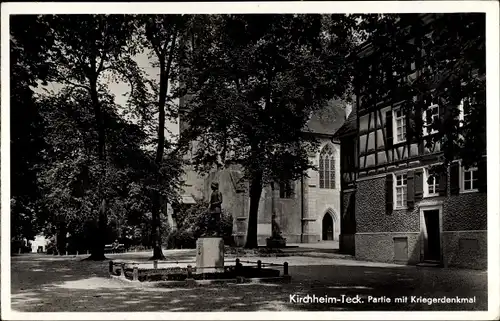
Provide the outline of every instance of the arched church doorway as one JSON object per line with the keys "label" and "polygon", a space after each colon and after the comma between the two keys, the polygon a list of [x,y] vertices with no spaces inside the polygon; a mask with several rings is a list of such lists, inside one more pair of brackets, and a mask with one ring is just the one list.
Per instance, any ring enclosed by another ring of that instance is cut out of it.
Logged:
{"label": "arched church doorway", "polygon": [[324,216],[322,222],[322,240],[325,241],[330,241],[334,240],[334,222],[331,215],[327,212]]}

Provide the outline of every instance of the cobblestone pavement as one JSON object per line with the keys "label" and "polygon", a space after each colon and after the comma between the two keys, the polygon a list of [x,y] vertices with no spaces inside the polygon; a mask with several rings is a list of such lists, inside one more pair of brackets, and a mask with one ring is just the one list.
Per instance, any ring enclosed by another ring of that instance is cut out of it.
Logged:
{"label": "cobblestone pavement", "polygon": [[[99,312],[138,311],[237,311],[340,310],[483,310],[487,310],[487,271],[430,268],[374,263],[342,259],[299,256],[260,258],[263,262],[274,263],[289,262],[292,281],[288,284],[242,284],[208,285],[195,287],[163,288],[142,287],[133,283],[110,278],[108,274],[108,262],[80,261],[86,256],[74,257],[57,257],[33,254],[12,257],[11,274],[12,297],[12,310],[26,312]],[[426,298],[456,297],[473,299],[474,303],[454,303],[442,304],[412,303],[412,296]],[[108,255],[109,259],[146,260],[151,253],[140,252]],[[166,256],[172,260],[194,259],[194,250],[165,251]],[[300,300],[308,296],[338,298],[337,303],[308,303]],[[407,297],[407,303],[395,303],[395,297]],[[359,303],[346,303],[347,298],[362,301]],[[254,261],[259,258],[243,258]],[[377,297],[378,301],[368,299]],[[340,302],[344,295],[344,303]]]}

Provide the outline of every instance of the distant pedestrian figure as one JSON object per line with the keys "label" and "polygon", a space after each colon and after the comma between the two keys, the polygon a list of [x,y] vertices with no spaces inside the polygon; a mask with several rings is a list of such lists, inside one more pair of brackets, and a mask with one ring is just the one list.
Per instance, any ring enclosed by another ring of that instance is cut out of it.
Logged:
{"label": "distant pedestrian figure", "polygon": [[117,252],[119,247],[119,242],[117,238],[113,243],[112,246],[112,250],[113,252]]}
{"label": "distant pedestrian figure", "polygon": [[220,185],[214,181],[211,185],[212,193],[210,199],[209,211],[210,215],[210,221],[208,230],[208,234],[214,236],[220,236],[220,228],[221,208],[223,199],[221,193],[218,189]]}

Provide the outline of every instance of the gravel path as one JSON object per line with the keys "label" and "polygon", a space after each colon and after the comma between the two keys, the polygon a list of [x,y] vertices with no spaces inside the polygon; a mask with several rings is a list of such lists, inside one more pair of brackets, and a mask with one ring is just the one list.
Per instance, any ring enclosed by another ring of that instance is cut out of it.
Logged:
{"label": "gravel path", "polygon": [[[32,254],[12,257],[11,279],[12,291],[12,310],[27,312],[47,312],[168,311],[269,311],[304,310],[487,310],[487,273],[483,271],[425,268],[337,259],[299,256],[273,258],[269,257],[260,258],[264,262],[275,263],[290,262],[291,284],[242,284],[173,288],[144,288],[135,284],[110,278],[108,274],[108,262],[80,261],[86,256],[74,257],[56,257]],[[475,303],[441,304],[410,303],[411,296],[436,297],[475,297]],[[335,303],[322,304],[298,303],[299,298],[307,295],[334,298],[358,297],[366,302],[361,304]],[[194,250],[164,251],[168,258],[174,260],[194,259]],[[139,252],[133,253],[107,255],[109,259],[146,260],[150,253]],[[408,296],[408,304],[394,303],[394,297]],[[381,297],[379,302],[367,302],[369,297]],[[259,258],[241,258],[253,261]],[[391,303],[387,303],[387,298],[393,299]]]}

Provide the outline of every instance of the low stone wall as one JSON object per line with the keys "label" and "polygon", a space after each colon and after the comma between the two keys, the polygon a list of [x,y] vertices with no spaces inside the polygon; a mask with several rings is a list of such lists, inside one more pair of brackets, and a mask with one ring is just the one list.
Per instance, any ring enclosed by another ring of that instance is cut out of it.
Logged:
{"label": "low stone wall", "polygon": [[397,233],[359,233],[355,235],[355,249],[356,259],[360,260],[390,263],[396,263],[395,255],[394,237],[406,237],[408,246],[407,249],[407,259],[405,263],[400,261],[397,263],[417,264],[420,259],[419,233],[405,233],[399,232]]}
{"label": "low stone wall", "polygon": [[[283,234],[282,237],[286,239],[286,243],[288,244],[297,243],[301,243],[301,238],[300,234]],[[266,239],[270,237],[270,235],[258,235],[257,237],[258,245],[261,246],[266,246]]]}
{"label": "low stone wall", "polygon": [[[443,254],[444,266],[475,269],[487,269],[487,231],[443,231]],[[420,262],[420,238],[418,233],[364,233],[355,235],[355,247],[356,259],[360,260],[393,263],[406,263],[405,262],[395,260],[395,253],[394,238],[405,237],[407,238],[408,245],[407,249],[408,257],[406,264],[414,265]]]}
{"label": "low stone wall", "polygon": [[443,231],[443,247],[444,255],[447,266],[452,267],[456,267],[476,269],[487,269],[487,231]]}

